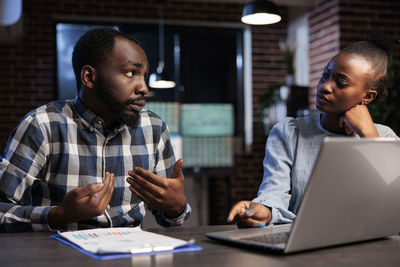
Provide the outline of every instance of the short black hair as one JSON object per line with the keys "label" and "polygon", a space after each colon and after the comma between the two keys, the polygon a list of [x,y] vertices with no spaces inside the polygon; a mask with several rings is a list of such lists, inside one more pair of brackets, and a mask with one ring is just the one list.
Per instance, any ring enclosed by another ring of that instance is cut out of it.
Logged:
{"label": "short black hair", "polygon": [[126,33],[116,30],[112,28],[96,28],[86,32],[86,33],[82,35],[75,45],[72,57],[72,63],[76,79],[77,91],[79,92],[81,88],[82,84],[80,75],[83,66],[88,65],[95,67],[103,60],[107,58],[112,52],[115,40],[115,37],[121,37],[132,41],[139,45],[138,41]]}
{"label": "short black hair", "polygon": [[373,32],[366,36],[363,41],[356,42],[344,48],[340,53],[347,53],[359,55],[369,61],[373,67],[374,71],[373,75],[373,80],[368,83],[369,88],[373,89],[377,92],[377,96],[372,103],[379,102],[383,100],[387,97],[388,93],[387,88],[387,72],[388,64],[390,57],[392,46],[390,40],[381,33],[377,32]]}

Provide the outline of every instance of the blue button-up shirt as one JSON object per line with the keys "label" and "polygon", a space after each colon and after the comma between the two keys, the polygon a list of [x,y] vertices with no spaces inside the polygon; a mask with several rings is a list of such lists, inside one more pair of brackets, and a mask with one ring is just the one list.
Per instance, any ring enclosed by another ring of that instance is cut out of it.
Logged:
{"label": "blue button-up shirt", "polygon": [[[290,223],[294,221],[302,199],[307,184],[311,175],[320,148],[325,137],[330,136],[341,136],[323,128],[320,122],[320,114],[314,116],[297,118],[287,118],[276,124],[272,129],[267,140],[265,151],[265,157],[263,163],[264,171],[263,180],[260,186],[257,197],[253,201],[264,205],[271,208],[272,214],[272,219],[270,224],[285,223]],[[391,128],[380,124],[375,124],[380,137],[398,138]]]}

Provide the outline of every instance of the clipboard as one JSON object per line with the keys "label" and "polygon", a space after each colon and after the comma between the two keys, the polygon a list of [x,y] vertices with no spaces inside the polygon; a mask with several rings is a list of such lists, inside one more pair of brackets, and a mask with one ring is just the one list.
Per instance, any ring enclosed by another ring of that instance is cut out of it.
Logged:
{"label": "clipboard", "polygon": [[[168,242],[168,239],[174,239],[169,237],[162,235],[144,231],[140,229],[130,228],[108,228],[106,229],[97,229],[68,232],[51,235],[52,238],[61,242],[97,260],[104,260],[147,255],[154,255],[170,253],[177,253],[189,251],[201,251],[202,247],[195,245],[192,240],[187,242],[182,240],[183,244],[175,248],[164,246],[157,246],[151,239],[155,237],[161,240]],[[123,250],[125,244],[127,245],[129,251],[123,252],[115,251],[109,252],[99,249],[97,252],[92,249],[87,249],[87,246],[82,246],[82,242],[94,239],[99,238],[103,235],[100,243],[105,243],[109,244],[113,242],[116,244]],[[129,242],[123,243],[129,240],[123,240],[123,233],[135,235],[137,231],[141,236],[142,240],[138,240],[136,243],[143,244],[143,236],[145,239],[148,235],[151,243],[147,246],[140,247],[142,248],[130,250],[129,247]],[[80,243],[79,239],[82,239],[86,237],[89,239],[84,240]],[[72,236],[79,240],[65,238]],[[131,233],[128,229],[134,229]],[[122,243],[116,243],[114,242],[122,241]],[[179,241],[181,240],[175,239]]]}

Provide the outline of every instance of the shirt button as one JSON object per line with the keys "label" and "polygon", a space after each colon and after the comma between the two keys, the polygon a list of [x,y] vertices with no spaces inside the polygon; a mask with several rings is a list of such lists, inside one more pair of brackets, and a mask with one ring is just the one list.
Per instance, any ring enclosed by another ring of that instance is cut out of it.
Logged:
{"label": "shirt button", "polygon": [[90,125],[89,129],[92,133],[94,131],[94,127],[91,125]]}

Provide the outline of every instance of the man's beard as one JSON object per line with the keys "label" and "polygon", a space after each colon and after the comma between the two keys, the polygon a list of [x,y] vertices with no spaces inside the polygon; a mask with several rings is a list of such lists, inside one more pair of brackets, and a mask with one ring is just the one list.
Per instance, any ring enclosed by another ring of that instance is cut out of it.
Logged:
{"label": "man's beard", "polygon": [[136,128],[140,120],[140,115],[138,111],[132,110],[134,114],[127,114],[124,112],[127,106],[142,98],[144,99],[144,95],[140,95],[137,99],[127,99],[126,101],[122,102],[119,101],[113,96],[111,88],[104,86],[104,83],[100,78],[96,90],[98,98],[104,102],[111,113],[114,126],[126,125],[131,128]]}

